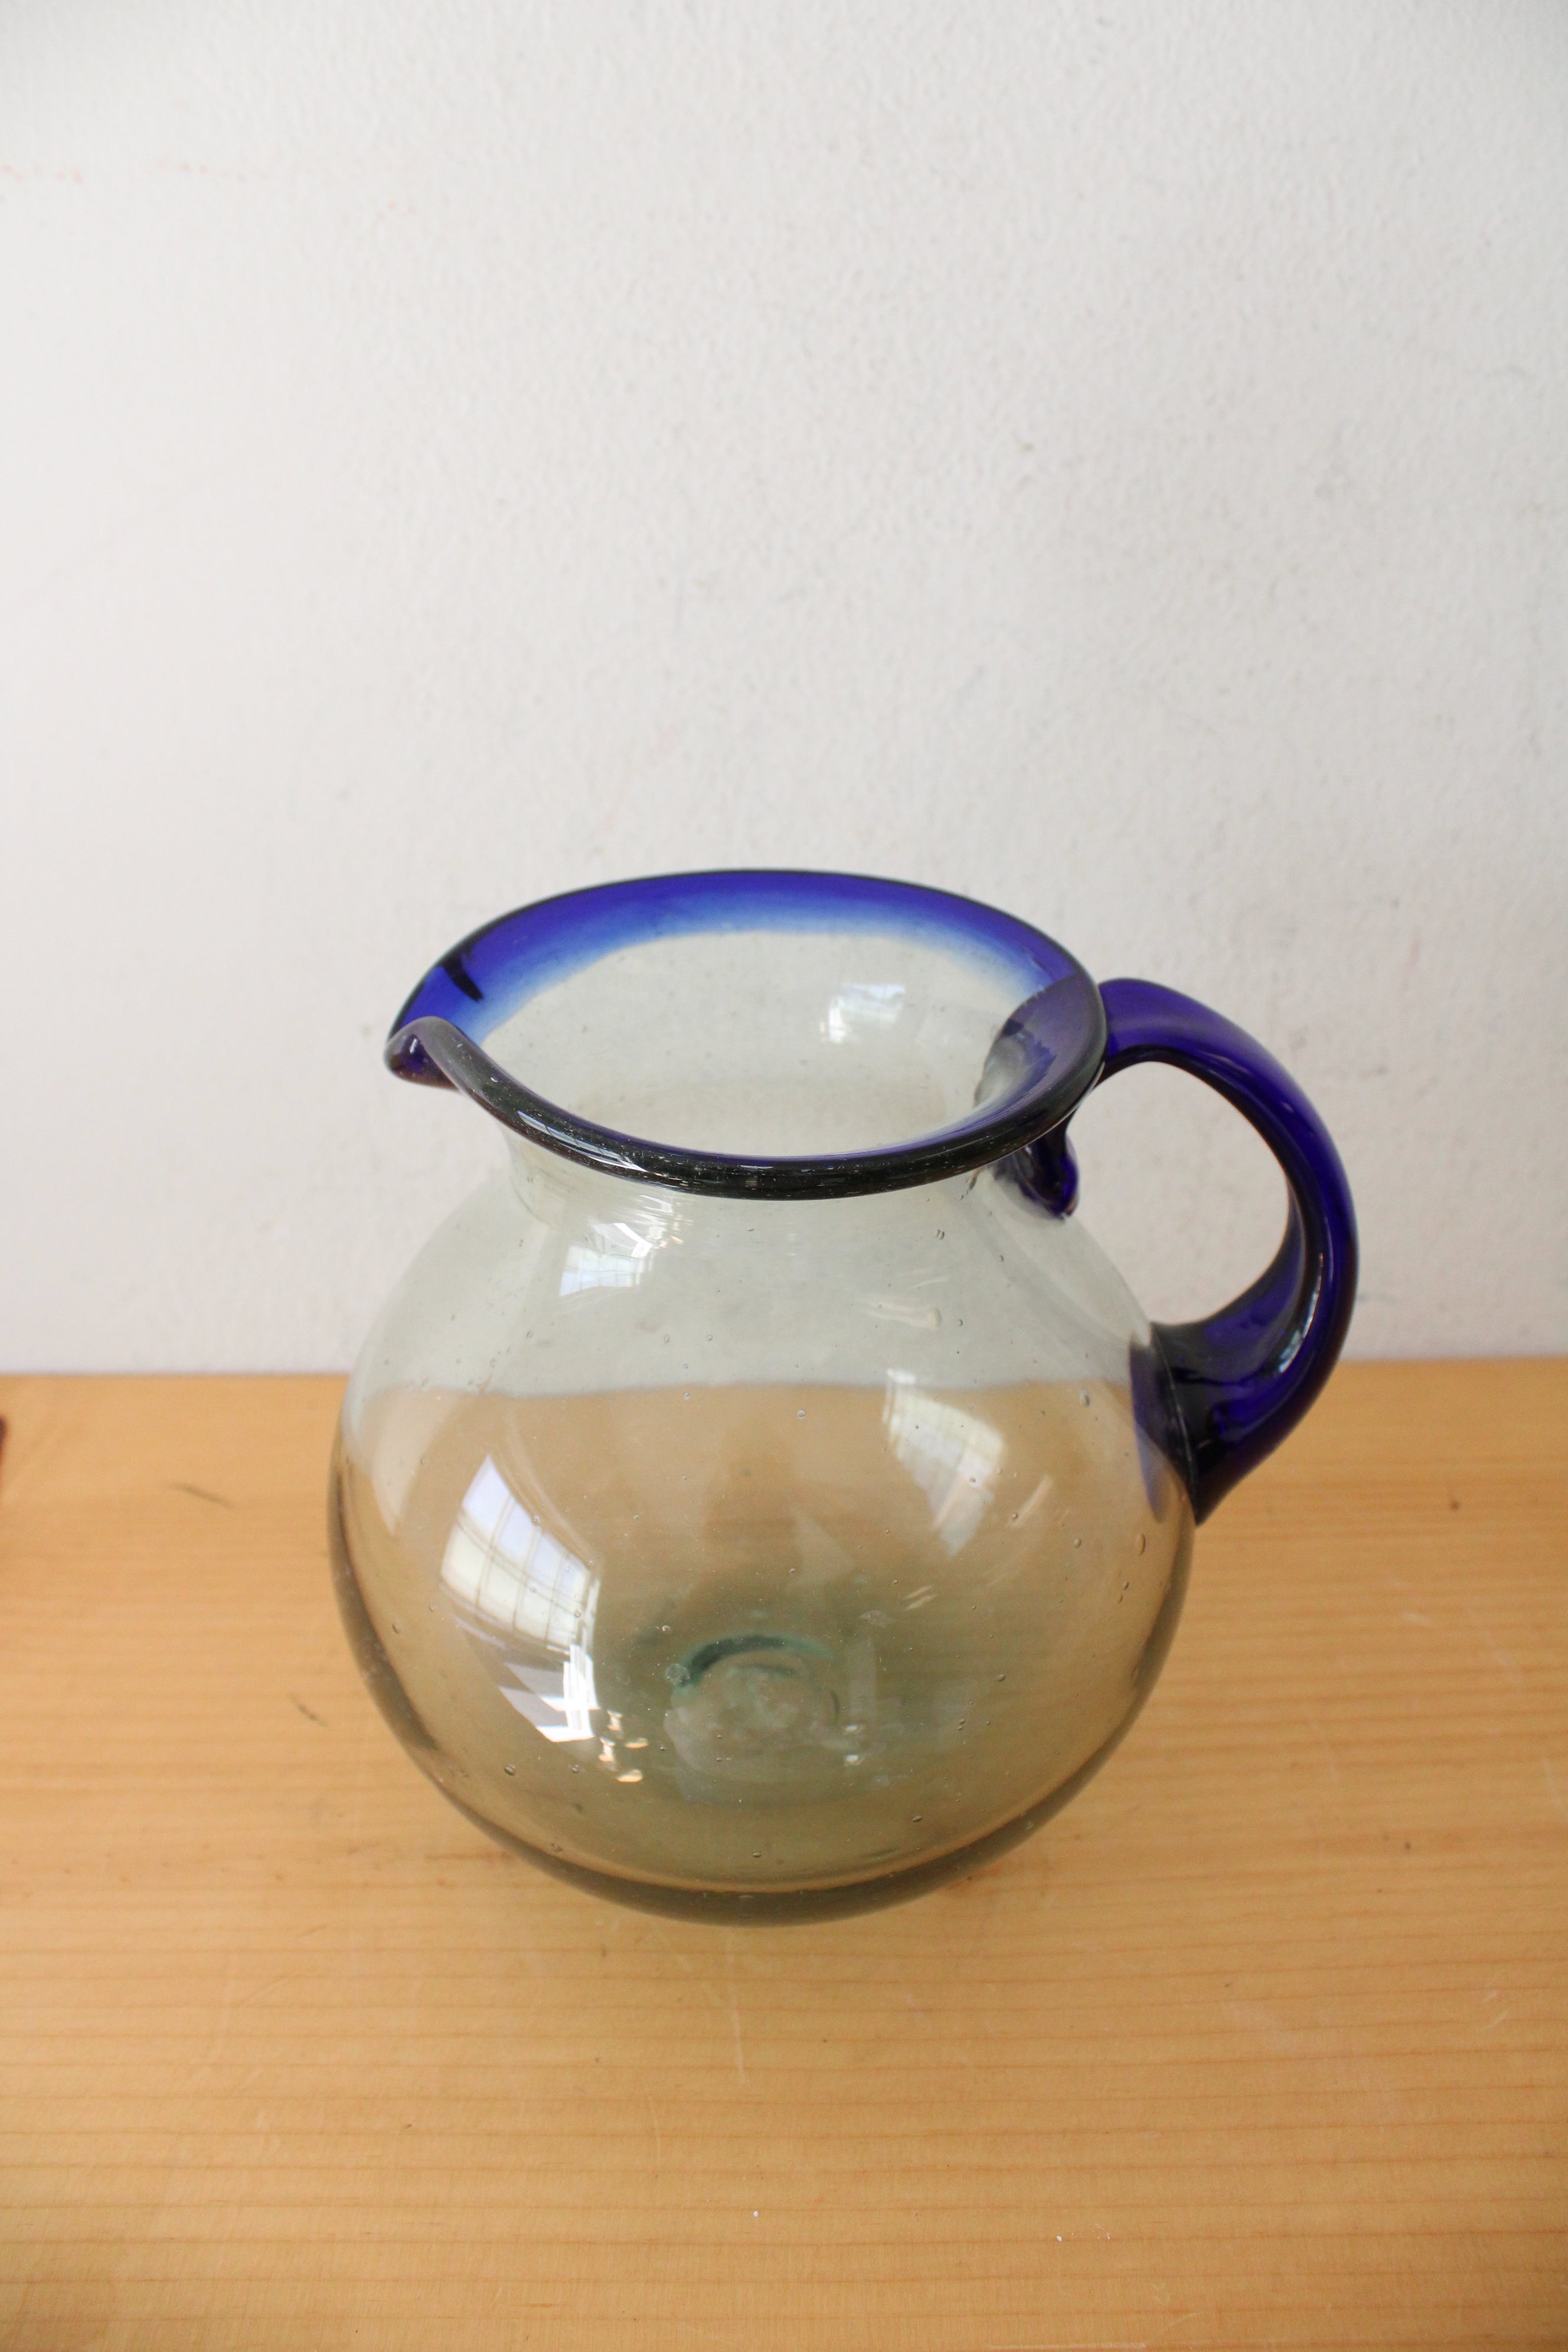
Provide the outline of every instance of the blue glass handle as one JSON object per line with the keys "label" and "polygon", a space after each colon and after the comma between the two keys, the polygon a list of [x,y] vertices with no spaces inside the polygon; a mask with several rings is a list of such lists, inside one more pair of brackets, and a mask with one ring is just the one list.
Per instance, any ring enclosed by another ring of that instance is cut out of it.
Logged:
{"label": "blue glass handle", "polygon": [[1194,1076],[1227,1100],[1260,1135],[1281,1166],[1289,1195],[1286,1231],[1273,1263],[1247,1290],[1213,1316],[1189,1323],[1153,1326],[1154,1339],[1188,1456],[1188,1484],[1199,1522],[1288,1434],[1315,1401],[1341,1352],[1353,1307],[1359,1254],[1354,1212],[1342,1163],[1320,1117],[1283,1068],[1243,1030],[1195,1001],[1154,983],[1124,978],[1100,987],[1110,1033],[1101,1079],[1137,1063],[1159,1060]]}

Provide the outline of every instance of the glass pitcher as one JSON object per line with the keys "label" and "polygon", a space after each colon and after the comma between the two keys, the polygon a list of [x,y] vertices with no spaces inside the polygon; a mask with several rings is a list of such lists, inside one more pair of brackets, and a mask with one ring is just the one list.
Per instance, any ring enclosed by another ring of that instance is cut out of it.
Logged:
{"label": "glass pitcher", "polygon": [[[948,892],[838,874],[718,871],[588,888],[503,915],[441,958],[402,1008],[385,1052],[398,1076],[465,1093],[505,1131],[507,1161],[437,1233],[395,1290],[366,1342],[344,1398],[330,1514],[338,1598],[364,1678],[413,1758],[469,1819],[549,1871],[620,1900],[719,1919],[811,1917],[911,1895],[1007,1848],[1071,1797],[1125,1733],[1168,1652],[1187,1578],[1194,1528],[1308,1410],[1339,1355],[1353,1302],[1357,1239],[1343,1169],[1319,1118],[1282,1069],[1239,1029],[1181,994],[1133,979],[1097,985],[1067,950],[1025,923]],[[1216,1089],[1255,1126],[1283,1167],[1290,1205],[1279,1254],[1250,1289],[1206,1321],[1152,1327],[1079,1219],[1068,1121],[1092,1087],[1139,1060],[1172,1062]]]}

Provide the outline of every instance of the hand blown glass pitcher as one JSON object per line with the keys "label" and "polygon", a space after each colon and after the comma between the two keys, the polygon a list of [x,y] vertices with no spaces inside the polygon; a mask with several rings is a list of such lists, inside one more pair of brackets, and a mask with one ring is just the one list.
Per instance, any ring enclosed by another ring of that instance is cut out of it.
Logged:
{"label": "hand blown glass pitcher", "polygon": [[[397,1288],[365,1345],[344,1402],[331,1510],[338,1593],[363,1672],[395,1729],[428,1775],[473,1821],[549,1870],[622,1900],[718,1917],[810,1917],[918,1893],[1026,1836],[1081,1786],[1127,1728],[1166,1655],[1184,1593],[1194,1526],[1305,1412],[1337,1359],[1352,1309],[1357,1243],[1345,1175],[1321,1122],[1283,1071],[1237,1028],[1185,997],[1132,979],[1097,985],[1064,949],[1024,923],[949,893],[829,873],[704,873],[587,889],[504,915],[442,958],[403,1007],[386,1050],[397,1076],[465,1092],[506,1131],[508,1161],[437,1234]],[[1186,1069],[1231,1101],[1274,1150],[1289,1187],[1288,1227],[1271,1266],[1211,1319],[1152,1328],[1079,1220],[1068,1122],[1094,1084],[1151,1058]]]}

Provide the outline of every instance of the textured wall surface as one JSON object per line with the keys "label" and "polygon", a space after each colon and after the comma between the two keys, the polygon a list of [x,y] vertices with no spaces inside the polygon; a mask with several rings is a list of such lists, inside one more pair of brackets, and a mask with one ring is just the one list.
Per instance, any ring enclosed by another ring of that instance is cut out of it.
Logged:
{"label": "textured wall surface", "polygon": [[[1558,0],[935,5],[929,0],[222,0],[87,8],[10,0],[0,20],[0,944],[7,1021],[0,1359],[26,1368],[340,1366],[407,1253],[498,1148],[475,1111],[384,1077],[378,1037],[431,956],[500,907],[587,880],[702,863],[846,865],[963,887],[1058,931],[1100,974],[1138,971],[1204,995],[1269,1042],[1312,1091],[1342,1144],[1364,1223],[1360,1353],[1559,1349],[1568,1343],[1564,1084],[1568,940],[1568,16]],[[1194,1086],[1136,1073],[1083,1114],[1086,1209],[1155,1312],[1200,1308],[1253,1272],[1275,1237],[1279,1188],[1252,1141]]]}

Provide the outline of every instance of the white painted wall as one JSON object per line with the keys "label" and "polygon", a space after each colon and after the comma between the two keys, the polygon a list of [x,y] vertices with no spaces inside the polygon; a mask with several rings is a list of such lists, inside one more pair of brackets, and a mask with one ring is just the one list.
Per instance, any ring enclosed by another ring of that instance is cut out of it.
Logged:
{"label": "white painted wall", "polygon": [[[1359,1352],[1560,1349],[1568,1340],[1563,1083],[1568,956],[1568,16],[1560,0],[9,0],[0,18],[0,874],[7,1135],[0,1167],[0,1360],[37,1368],[342,1366],[405,1255],[497,1148],[477,1113],[383,1076],[379,1035],[429,958],[501,907],[587,880],[711,862],[844,865],[961,887],[1056,930],[1100,972],[1142,971],[1208,997],[1291,1063],[1340,1136],[1363,1216]],[[1272,1244],[1278,1187],[1229,1117],[1177,1078],[1135,1073],[1083,1115],[1087,1209],[1156,1312],[1216,1304]]]}

